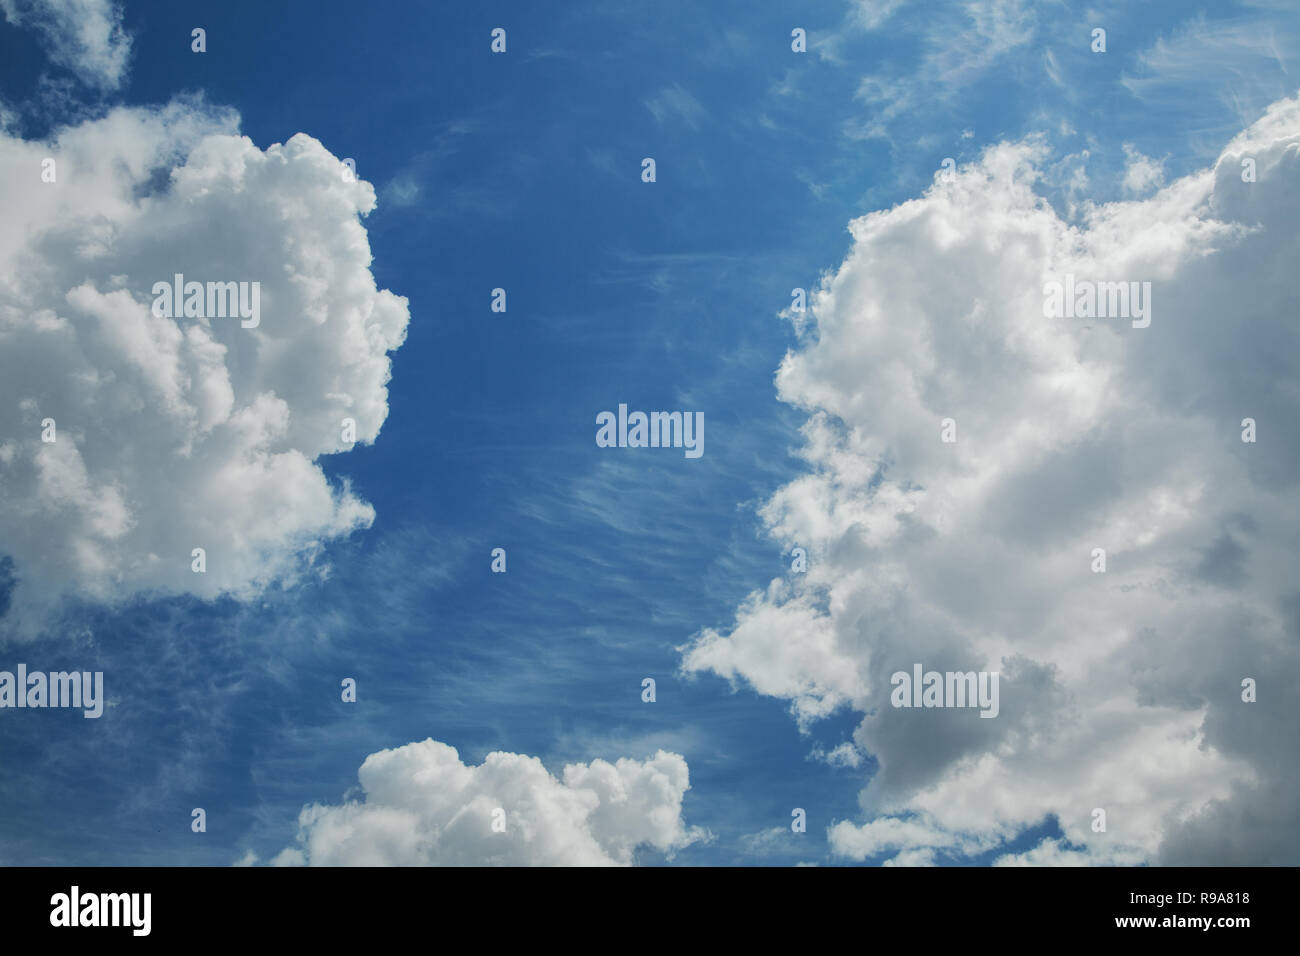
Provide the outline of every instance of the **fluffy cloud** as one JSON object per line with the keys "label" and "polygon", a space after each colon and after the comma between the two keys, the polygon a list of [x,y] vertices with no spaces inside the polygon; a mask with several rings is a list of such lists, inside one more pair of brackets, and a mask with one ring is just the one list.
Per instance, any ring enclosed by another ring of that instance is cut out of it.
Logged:
{"label": "fluffy cloud", "polygon": [[[376,205],[372,186],[342,175],[343,166],[320,143],[303,133],[263,151],[238,133],[236,115],[179,101],[159,110],[118,108],[99,120],[63,130],[48,144],[0,136],[0,204],[6,211],[0,244],[0,549],[13,558],[19,583],[10,615],[28,614],[68,591],[104,601],[144,593],[247,596],[310,565],[326,540],[369,525],[374,512],[346,488],[331,486],[315,459],[345,449],[340,421],[353,418],[358,442],[374,441],[387,414],[388,352],[402,344],[408,320],[407,301],[375,286],[363,216]],[[180,272],[189,281],[260,281],[260,326],[244,329],[239,318],[163,318],[152,314],[153,287]],[[191,572],[191,550],[206,549],[206,574]],[[42,420],[55,420],[57,441],[42,442]],[[42,181],[46,159],[53,160],[54,182]]]}
{"label": "fluffy cloud", "polygon": [[130,37],[123,31],[121,10],[110,0],[0,0],[0,10],[11,24],[37,28],[44,36],[51,61],[72,71],[86,84],[104,89],[115,89],[121,85],[130,55]]}
{"label": "fluffy cloud", "polygon": [[[491,752],[480,766],[464,765],[453,747],[428,739],[368,756],[358,773],[365,800],[336,806],[311,805],[303,809],[299,819],[298,848],[285,849],[273,862],[282,865],[570,865],[595,866],[631,864],[635,848],[645,846],[670,854],[701,838],[699,830],[685,828],[681,816],[682,798],[689,785],[687,764],[682,757],[662,750],[644,761],[622,758],[613,764],[601,760],[565,766],[561,779],[552,776],[537,758],[504,752]],[[505,832],[493,831],[494,810],[505,810]]]}
{"label": "fluffy cloud", "polygon": [[1123,180],[1123,188],[1129,193],[1135,195],[1147,192],[1152,188],[1163,184],[1164,180],[1163,166],[1160,162],[1145,156],[1129,144],[1125,144],[1126,170]]}
{"label": "fluffy cloud", "polygon": [[[880,762],[860,798],[868,823],[841,821],[829,833],[832,850],[846,859],[918,863],[991,851],[1049,817],[1058,820],[1064,838],[1002,862],[1294,863],[1300,860],[1295,689],[1300,678],[1300,590],[1292,570],[1300,528],[1296,483],[1300,394],[1295,310],[1300,298],[1300,192],[1300,101],[1288,99],[1227,146],[1216,164],[1141,200],[1086,206],[1076,220],[1064,221],[1034,187],[1050,155],[1040,139],[999,145],[923,197],[852,222],[853,248],[814,296],[799,348],[786,356],[776,378],[781,398],[807,411],[806,475],[779,489],[762,514],[781,544],[809,549],[809,568],[750,596],[728,633],[704,629],[684,651],[684,670],[717,674],[788,702],[805,728],[840,707],[862,714],[853,742]],[[1001,672],[1001,714],[986,720],[970,709],[903,709],[890,706],[890,675],[919,663],[932,670]],[[1044,283],[1069,273],[1081,279],[1152,282],[1152,322],[1139,329],[1126,319],[1044,318]],[[1259,680],[1259,702],[1241,701],[1245,677]],[[1240,440],[1244,418],[1257,420],[1258,442]],[[957,442],[940,441],[944,418],[956,419]],[[1106,573],[1092,573],[1093,548],[1107,551]],[[1107,810],[1106,832],[1092,832],[1093,808]],[[1242,179],[1245,159],[1255,160],[1257,182]]]}

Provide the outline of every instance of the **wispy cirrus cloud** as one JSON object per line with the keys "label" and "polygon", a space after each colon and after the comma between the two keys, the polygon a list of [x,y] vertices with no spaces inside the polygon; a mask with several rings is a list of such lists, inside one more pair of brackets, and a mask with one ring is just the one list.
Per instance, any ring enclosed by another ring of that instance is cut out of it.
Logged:
{"label": "wispy cirrus cloud", "polygon": [[44,37],[50,61],[68,69],[87,85],[106,90],[118,89],[124,81],[131,51],[131,39],[122,26],[122,9],[112,0],[0,0],[0,10],[8,21],[17,26],[37,29]]}
{"label": "wispy cirrus cloud", "polygon": [[662,124],[671,119],[679,120],[692,130],[698,129],[701,123],[707,119],[707,112],[694,95],[676,82],[646,100],[645,104],[657,123]]}

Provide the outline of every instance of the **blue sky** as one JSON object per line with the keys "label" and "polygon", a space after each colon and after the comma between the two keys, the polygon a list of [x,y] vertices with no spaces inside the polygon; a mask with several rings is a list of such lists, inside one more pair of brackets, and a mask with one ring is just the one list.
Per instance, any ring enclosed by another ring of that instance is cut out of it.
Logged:
{"label": "blue sky", "polygon": [[[129,71],[115,90],[94,90],[49,57],[40,32],[0,21],[0,94],[16,134],[33,141],[119,106],[153,107],[184,96],[238,111],[240,132],[261,150],[305,131],[374,185],[378,206],[365,220],[376,284],[410,300],[407,339],[393,354],[387,418],[375,443],[317,460],[327,476],[374,506],[373,525],[325,544],[329,578],[270,585],[255,598],[124,593],[106,601],[69,594],[36,642],[0,635],[5,662],[105,671],[112,708],[97,722],[73,712],[0,713],[0,862],[31,864],[232,864],[251,851],[264,861],[293,843],[301,808],[356,797],[357,769],[369,754],[428,738],[454,745],[467,765],[497,750],[537,756],[555,774],[567,763],[681,753],[691,770],[681,818],[711,834],[669,856],[674,865],[834,863],[827,826],[873,819],[858,800],[877,763],[835,767],[813,755],[850,741],[863,713],[846,706],[800,730],[788,701],[711,673],[683,674],[683,650],[703,628],[729,629],[747,595],[790,573],[788,549],[764,528],[761,505],[809,468],[797,455],[807,411],[779,399],[773,374],[800,340],[784,317],[794,287],[814,288],[852,249],[849,220],[921,196],[947,156],[966,166],[995,144],[1045,136],[1040,194],[1064,217],[1074,202],[1123,200],[1132,150],[1159,163],[1166,183],[1213,164],[1226,142],[1295,89],[1296,17],[1266,4],[989,5],[983,22],[961,6],[836,3],[604,4],[206,4],[126,3],[121,24],[132,41]],[[702,409],[707,423],[705,454],[595,447],[594,416],[623,402],[637,409]],[[985,862],[1063,835],[1053,813],[962,857],[939,852],[937,862]],[[1089,51],[1091,24],[1108,29],[1107,53]],[[792,807],[807,808],[808,833],[788,832]],[[508,53],[489,53],[490,30],[507,28]],[[356,678],[358,703],[340,702],[339,680]],[[190,832],[190,808],[207,809],[207,833]],[[189,51],[193,26],[207,29],[207,53]],[[489,572],[494,547],[507,549],[508,573]],[[790,51],[792,28],[808,30],[809,52]],[[508,312],[489,311],[493,288],[507,289]],[[641,678],[657,679],[657,702],[640,701]],[[635,862],[664,863],[664,852],[641,845]],[[656,158],[657,182],[640,181],[644,156]],[[1087,189],[1071,188],[1071,173],[1086,162]]]}

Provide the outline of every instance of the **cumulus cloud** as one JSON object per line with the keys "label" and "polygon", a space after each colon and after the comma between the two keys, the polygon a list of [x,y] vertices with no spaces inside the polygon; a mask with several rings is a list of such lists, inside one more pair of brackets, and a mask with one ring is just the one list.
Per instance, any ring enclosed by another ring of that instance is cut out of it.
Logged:
{"label": "cumulus cloud", "polygon": [[1126,169],[1122,187],[1129,193],[1135,195],[1149,192],[1152,188],[1162,185],[1164,181],[1163,164],[1144,155],[1130,144],[1125,144]]}
{"label": "cumulus cloud", "polygon": [[[682,798],[689,786],[687,762],[679,755],[661,750],[643,762],[622,757],[613,764],[602,760],[566,766],[557,780],[536,757],[503,752],[490,753],[478,767],[463,764],[455,747],[428,739],[367,756],[358,773],[365,799],[336,806],[309,805],[300,814],[297,847],[284,850],[272,861],[279,865],[546,865],[603,866],[632,864],[635,849],[646,846],[670,855],[704,836],[700,830],[685,827],[681,815]],[[504,831],[493,830],[494,819],[504,819]]]}
{"label": "cumulus cloud", "polygon": [[[852,742],[880,763],[860,797],[867,822],[840,821],[829,832],[832,850],[843,858],[918,863],[994,851],[1029,828],[1055,819],[1065,838],[1019,855],[1030,862],[1296,863],[1300,859],[1295,688],[1300,678],[1300,589],[1292,574],[1300,526],[1297,498],[1297,341],[1300,100],[1285,100],[1227,146],[1217,163],[1139,200],[1086,206],[1068,222],[1034,189],[1050,153],[1041,139],[1000,144],[919,199],[853,221],[851,251],[812,299],[811,322],[776,374],[780,398],[806,411],[806,474],[777,491],[761,514],[782,546],[808,548],[809,568],[748,597],[728,632],[705,628],[683,651],[686,672],[717,674],[788,702],[803,727],[846,707],[862,715]],[[906,709],[890,706],[891,675],[919,663],[930,671],[999,671],[1002,712],[993,720],[960,708]],[[1044,318],[1045,284],[1068,274],[1087,280],[1152,282],[1151,326],[1136,329],[1127,318]],[[1259,680],[1259,701],[1243,703],[1241,681]],[[1242,442],[1244,418],[1257,421],[1258,441]],[[956,442],[940,440],[944,418],[956,420]],[[1094,548],[1108,552],[1105,573],[1093,573]],[[1096,807],[1107,813],[1106,832],[1092,831]],[[1245,159],[1256,162],[1257,182],[1242,181]]]}
{"label": "cumulus cloud", "polygon": [[[10,614],[28,620],[64,592],[106,601],[150,593],[248,596],[311,565],[327,540],[370,525],[374,511],[345,487],[332,486],[317,463],[318,456],[350,449],[340,423],[354,418],[357,442],[373,442],[387,414],[388,352],[402,344],[408,320],[407,300],[376,288],[363,217],[376,205],[372,186],[343,175],[343,166],[319,142],[304,133],[263,150],[238,133],[237,115],[178,101],[160,109],[116,109],[101,119],[62,130],[47,144],[0,135],[0,203],[6,211],[0,249],[0,551],[12,557],[18,581]],[[153,314],[153,286],[180,273],[190,282],[260,282],[260,325],[246,329],[239,318],[166,318]],[[206,550],[206,574],[191,571],[192,549]],[[55,420],[54,443],[42,441],[46,419]]]}
{"label": "cumulus cloud", "polygon": [[44,36],[51,61],[70,70],[87,85],[107,90],[116,89],[122,84],[130,54],[131,40],[122,28],[122,10],[111,0],[0,0],[0,11],[13,25],[35,28]]}
{"label": "cumulus cloud", "polygon": [[859,768],[863,762],[863,755],[852,743],[847,741],[840,744],[828,752],[816,748],[811,755],[815,758],[821,760],[831,766],[841,768]]}

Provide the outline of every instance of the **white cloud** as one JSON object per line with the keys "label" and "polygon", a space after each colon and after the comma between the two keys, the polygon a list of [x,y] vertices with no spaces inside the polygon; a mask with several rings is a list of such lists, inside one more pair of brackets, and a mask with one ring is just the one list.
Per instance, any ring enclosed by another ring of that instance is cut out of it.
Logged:
{"label": "white cloud", "polygon": [[[927,115],[936,101],[943,103],[985,75],[992,67],[1032,41],[1037,30],[1036,12],[1022,0],[963,0],[945,5],[941,13],[930,7],[909,21],[890,20],[888,30],[899,36],[916,36],[925,51],[919,64],[891,65],[863,77],[855,97],[871,107],[871,116],[845,127],[852,138],[891,138],[894,123],[915,114]],[[869,30],[878,29],[891,16],[897,3],[864,4],[851,13],[848,20]],[[824,45],[827,58],[838,60],[842,36],[832,36]]]}
{"label": "white cloud", "polygon": [[831,843],[841,855],[860,860],[886,852],[904,849],[929,851],[937,847],[950,846],[956,842],[952,835],[921,822],[903,820],[892,818],[881,818],[859,827],[843,822],[835,824],[829,829]]}
{"label": "white cloud", "polygon": [[[353,417],[359,442],[373,442],[387,414],[388,352],[402,344],[408,319],[406,300],[375,288],[368,238],[359,218],[375,206],[374,190],[366,182],[345,180],[339,160],[303,133],[262,151],[237,133],[237,116],[195,104],[174,103],[160,110],[118,108],[102,119],[63,130],[50,144],[0,136],[0,205],[7,211],[0,237],[0,546],[15,559],[20,580],[12,610],[29,623],[62,592],[108,601],[145,593],[248,596],[311,565],[326,540],[370,525],[373,510],[346,488],[333,487],[315,462],[319,455],[345,450],[340,421]],[[261,282],[261,323],[243,329],[238,318],[158,318],[151,313],[153,285],[180,272],[189,280]],[[206,549],[207,573],[192,573],[190,554],[196,546]],[[56,420],[57,442],[41,442],[41,420]],[[56,182],[41,181],[45,158],[55,160]]]}
{"label": "white cloud", "polygon": [[[661,750],[643,762],[622,757],[613,764],[602,760],[565,766],[561,778],[552,776],[537,758],[505,752],[491,752],[480,766],[464,765],[454,747],[430,739],[369,755],[358,772],[365,800],[335,806],[309,805],[299,817],[298,847],[284,850],[272,861],[280,865],[486,865],[595,866],[631,864],[635,849],[646,845],[669,855],[704,836],[700,831],[685,827],[681,817],[682,798],[689,785],[687,764],[681,756]],[[505,832],[493,830],[494,810],[504,810]]]}
{"label": "white cloud", "polygon": [[678,83],[660,90],[656,95],[646,100],[645,104],[660,126],[667,120],[674,117],[679,119],[692,129],[697,129],[702,119],[707,118],[707,112],[694,96]]}
{"label": "white cloud", "polygon": [[[861,715],[854,743],[880,763],[861,797],[867,823],[840,822],[829,831],[832,851],[849,858],[922,862],[936,852],[962,857],[987,852],[1052,816],[1090,862],[1294,862],[1300,855],[1300,816],[1292,799],[1300,763],[1292,688],[1300,678],[1300,591],[1292,572],[1300,526],[1297,498],[1297,275],[1300,153],[1300,101],[1288,99],[1226,148],[1220,162],[1139,201],[1083,206],[1079,222],[1065,222],[1033,189],[1049,155],[1041,140],[999,145],[924,197],[852,222],[853,248],[812,299],[813,324],[776,374],[780,398],[807,411],[807,474],[778,490],[761,514],[782,548],[806,547],[810,568],[749,597],[729,632],[705,629],[684,652],[685,671],[714,673],[786,701],[803,726],[845,707]],[[1152,325],[1136,330],[1127,319],[1044,319],[1044,282],[1067,273],[1083,278],[1152,282]],[[889,676],[916,663],[934,670],[1001,672],[1001,714],[990,721],[967,709],[895,709]],[[1240,681],[1250,675],[1271,689],[1255,704],[1242,703]],[[1239,440],[1246,416],[1268,432],[1253,445]],[[1244,156],[1257,160],[1258,183],[1240,180]],[[957,443],[940,441],[940,421],[957,421]],[[1095,547],[1108,551],[1107,573],[1091,573]],[[1092,832],[1093,808],[1107,810],[1107,831]]]}
{"label": "white cloud", "polygon": [[116,89],[122,84],[130,54],[131,39],[123,30],[121,9],[111,0],[0,0],[0,10],[13,25],[36,28],[45,36],[51,61],[72,71],[86,84],[105,89]]}
{"label": "white cloud", "polygon": [[1088,847],[1078,848],[1068,846],[1064,841],[1057,839],[1047,839],[1031,849],[1019,854],[1005,854],[994,860],[993,865],[1000,867],[1084,866],[1097,865],[1141,865],[1144,861],[1140,853],[1131,853],[1126,857],[1116,857],[1112,855],[1095,856]]}
{"label": "white cloud", "polygon": [[952,31],[942,20],[931,21],[928,37],[931,48],[926,58],[925,69],[936,71],[935,77],[942,86],[962,86],[982,74],[997,60],[1007,53],[1028,43],[1037,28],[1035,11],[1021,0],[967,0],[959,5],[970,21],[969,28],[961,32]]}
{"label": "white cloud", "polygon": [[422,192],[419,182],[409,175],[404,174],[391,179],[385,189],[385,198],[394,205],[400,207],[409,207],[414,205],[420,200]]}
{"label": "white cloud", "polygon": [[877,29],[890,19],[897,10],[904,4],[907,0],[854,0],[851,4],[848,19],[861,29],[870,31]]}
{"label": "white cloud", "polygon": [[820,749],[815,749],[812,754],[813,757],[822,761],[833,767],[855,769],[861,766],[863,762],[863,755],[854,744],[846,741],[827,752]]}
{"label": "white cloud", "polygon": [[900,866],[917,867],[924,866],[928,867],[937,865],[935,860],[934,851],[930,849],[912,849],[899,854],[899,855],[884,862],[883,866]]}
{"label": "white cloud", "polygon": [[1124,189],[1131,195],[1140,195],[1164,184],[1163,164],[1144,155],[1130,144],[1125,144],[1126,170],[1123,182]]}
{"label": "white cloud", "polygon": [[1241,123],[1248,112],[1277,94],[1279,90],[1294,88],[1288,72],[1300,51],[1300,40],[1294,31],[1294,7],[1272,10],[1257,5],[1239,17],[1208,19],[1202,11],[1137,53],[1135,68],[1124,72],[1120,82],[1154,114],[1155,110],[1195,101],[1199,106],[1196,131],[1204,131],[1209,120],[1218,111],[1210,109],[1211,104],[1223,106]]}

